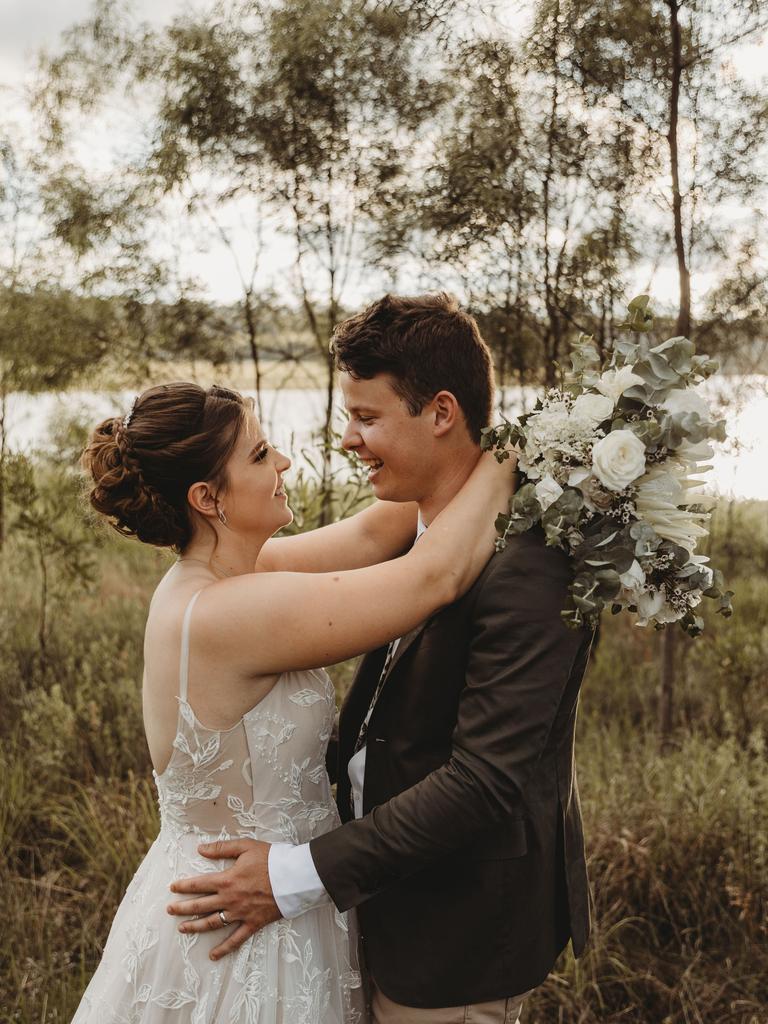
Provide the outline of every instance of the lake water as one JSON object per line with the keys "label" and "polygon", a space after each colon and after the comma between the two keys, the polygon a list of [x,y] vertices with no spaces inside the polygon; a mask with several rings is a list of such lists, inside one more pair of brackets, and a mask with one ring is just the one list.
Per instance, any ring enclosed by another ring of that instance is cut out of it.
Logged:
{"label": "lake water", "polygon": [[[724,445],[718,445],[706,488],[713,493],[741,498],[768,500],[768,376],[746,377],[715,377],[705,383],[701,390],[717,415],[726,417],[729,439]],[[45,446],[54,421],[77,414],[95,422],[109,415],[124,414],[133,402],[134,392],[99,393],[88,391],[72,391],[61,394],[51,393],[31,396],[22,392],[9,396],[6,422],[10,447],[27,452]],[[262,392],[265,428],[271,441],[294,458],[294,465],[306,464],[304,453],[311,454],[318,428],[322,421],[325,397],[320,389],[284,389]],[[510,416],[532,407],[537,393],[533,388],[506,388],[503,407]],[[343,428],[344,418],[339,399],[336,422],[339,433]]]}

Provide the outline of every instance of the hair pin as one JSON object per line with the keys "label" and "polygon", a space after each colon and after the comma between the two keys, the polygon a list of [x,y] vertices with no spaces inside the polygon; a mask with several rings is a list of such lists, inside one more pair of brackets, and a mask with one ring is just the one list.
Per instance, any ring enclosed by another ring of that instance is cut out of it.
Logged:
{"label": "hair pin", "polygon": [[136,407],[139,398],[135,398],[130,410],[124,418],[123,421],[123,428],[127,429],[135,413]]}

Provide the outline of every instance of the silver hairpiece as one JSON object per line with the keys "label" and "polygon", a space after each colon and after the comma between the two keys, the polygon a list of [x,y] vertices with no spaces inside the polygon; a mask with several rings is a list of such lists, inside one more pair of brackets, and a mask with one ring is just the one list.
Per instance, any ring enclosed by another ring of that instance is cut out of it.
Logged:
{"label": "silver hairpiece", "polygon": [[122,425],[123,425],[123,429],[127,429],[134,415],[138,398],[138,396],[134,401],[128,414],[124,417]]}

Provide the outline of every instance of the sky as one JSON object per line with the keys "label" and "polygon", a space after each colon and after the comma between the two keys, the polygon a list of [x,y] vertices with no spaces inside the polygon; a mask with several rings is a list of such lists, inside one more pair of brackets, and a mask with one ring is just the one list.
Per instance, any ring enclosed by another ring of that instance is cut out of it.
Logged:
{"label": "sky", "polygon": [[[69,26],[88,17],[93,0],[0,0],[0,120],[10,120],[30,134],[34,132],[33,122],[25,106],[24,89],[32,79],[36,55],[43,47],[55,51],[60,44],[61,33]],[[189,237],[174,236],[161,243],[173,247],[180,272],[195,278],[204,292],[217,301],[232,302],[241,294],[240,278],[232,254],[215,243],[215,231],[201,222]],[[270,279],[262,282],[275,288],[286,300],[293,295],[292,251],[289,242],[279,232],[268,228],[265,235],[265,255],[261,262],[270,268]],[[659,308],[675,305],[678,284],[675,263],[653,266],[640,259],[630,291],[634,294],[649,289]],[[184,0],[133,0],[133,8],[138,18],[158,25],[168,21],[175,15],[189,12],[192,5]],[[754,79],[763,76],[768,66],[768,38],[742,47],[737,58],[740,72]],[[373,280],[369,272],[367,276],[351,280],[344,298],[348,305],[356,306],[394,283],[384,280]],[[241,268],[247,270],[253,256],[248,228],[240,229],[234,220],[228,225],[235,240],[234,251]],[[526,0],[504,0],[496,8],[511,29],[525,19]],[[106,150],[101,154],[98,147],[106,145],[103,132],[88,139],[89,158],[95,162],[108,159]],[[710,281],[701,273],[694,281],[694,293],[705,290]],[[408,289],[408,280],[399,280],[396,287]]]}
{"label": "sky", "polygon": [[[92,0],[3,0],[0,4],[0,78],[17,86],[21,83],[37,52],[44,47],[55,48],[62,32],[71,25],[87,17],[92,7]],[[156,23],[160,23],[189,8],[190,4],[179,0],[133,0],[133,7],[140,17]]]}

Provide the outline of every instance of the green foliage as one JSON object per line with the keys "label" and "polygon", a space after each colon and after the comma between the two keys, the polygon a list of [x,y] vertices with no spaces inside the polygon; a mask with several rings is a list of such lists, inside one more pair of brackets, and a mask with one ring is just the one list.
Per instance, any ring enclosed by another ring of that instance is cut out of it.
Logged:
{"label": "green foliage", "polygon": [[[726,566],[737,596],[734,619],[724,622],[714,602],[707,602],[701,613],[706,621],[705,633],[684,645],[677,702],[676,725],[681,739],[687,733],[699,733],[719,740],[734,739],[746,749],[757,735],[768,736],[768,630],[763,609],[768,601],[768,584],[764,573],[754,571],[768,564],[768,520],[766,503],[740,503],[734,508],[722,501],[714,510],[709,554]],[[634,625],[628,617],[602,615],[599,640],[586,685],[587,705],[599,721],[612,722],[625,731],[634,733],[656,720],[658,694],[656,690],[658,638],[651,629]],[[738,537],[749,538],[738,556],[728,554]]]}
{"label": "green foliage", "polygon": [[107,300],[81,297],[55,285],[38,285],[30,288],[0,288],[0,387],[4,393],[14,390],[37,392],[67,386],[106,356],[112,324],[112,307]]}
{"label": "green foliage", "polygon": [[[522,1018],[528,1024],[557,1020],[590,1023],[627,1020],[657,1024],[731,1020],[752,1024],[762,1020],[768,997],[765,921],[768,908],[768,775],[765,770],[765,747],[758,740],[744,748],[733,736],[719,744],[703,735],[681,735],[679,750],[660,755],[656,738],[623,721],[613,721],[588,711],[580,732],[581,764],[580,778],[589,861],[595,899],[595,929],[587,954],[578,962],[568,955],[532,998]],[[589,707],[590,680],[584,702]]]}

